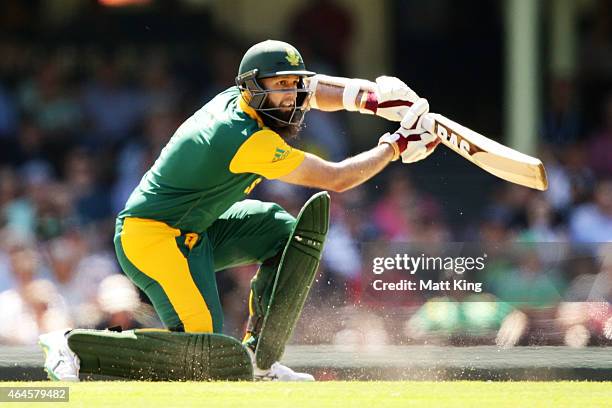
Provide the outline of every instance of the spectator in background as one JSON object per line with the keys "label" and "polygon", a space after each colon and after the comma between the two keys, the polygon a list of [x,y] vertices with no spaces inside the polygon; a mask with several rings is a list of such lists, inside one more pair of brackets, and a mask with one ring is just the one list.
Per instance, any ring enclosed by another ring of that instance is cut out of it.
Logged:
{"label": "spectator in background", "polygon": [[333,161],[337,161],[341,160],[348,155],[348,142],[346,137],[347,131],[343,124],[339,119],[339,115],[328,115],[318,110],[311,110],[305,120],[305,126],[300,137],[300,148],[321,156],[322,158]]}
{"label": "spectator in background", "polygon": [[[566,173],[568,176],[571,188],[571,206],[573,207],[589,200],[592,194],[595,185],[596,179],[590,166],[588,155],[584,144],[575,144],[577,145],[567,147],[563,152],[563,161]],[[566,207],[566,210],[571,209]]]}
{"label": "spectator in background", "polygon": [[553,154],[552,149],[546,147],[542,149],[541,158],[545,165],[549,184],[549,188],[544,193],[546,198],[556,213],[562,214],[566,212],[572,203],[572,187],[568,170],[561,163],[557,154]]}
{"label": "spectator in background", "polygon": [[[508,248],[510,248],[515,237],[515,233],[510,228],[512,220],[512,214],[505,206],[490,206],[482,212],[478,229],[478,234],[474,237],[474,241],[481,243],[483,253],[487,253],[487,267],[483,272],[487,274],[480,281],[492,282],[499,280],[507,279],[506,273],[512,266],[510,255]],[[491,287],[486,290],[492,291]]]}
{"label": "spectator in background", "polygon": [[176,113],[167,105],[157,105],[147,116],[144,122],[144,128],[141,137],[124,144],[118,156],[117,163],[117,177],[112,189],[112,213],[116,214],[121,211],[130,194],[138,184],[147,169],[151,167],[154,161],[178,126]]}
{"label": "spectator in background", "polygon": [[[65,299],[67,299],[70,310],[76,310],[79,305],[85,301],[88,294],[83,288],[77,286],[75,280],[75,272],[77,264],[85,255],[87,249],[85,242],[81,239],[77,233],[64,235],[50,240],[47,245],[49,262],[53,281],[57,286],[58,290]],[[91,281],[91,286],[95,283]]]}
{"label": "spectator in background", "polygon": [[62,145],[68,142],[82,120],[82,113],[75,92],[64,79],[65,74],[60,69],[57,62],[52,60],[39,67],[35,77],[27,80],[22,85],[19,93],[21,107],[24,113],[31,117],[40,128],[49,135],[52,140]]}
{"label": "spectator in background", "polygon": [[98,323],[100,317],[98,308],[95,300],[98,293],[98,285],[105,279],[118,273],[117,267],[112,255],[101,252],[92,252],[92,248],[85,239],[85,236],[77,231],[72,231],[50,241],[47,246],[52,276],[52,280],[56,286],[58,291],[66,300],[72,314],[72,320],[82,327],[91,327]]}
{"label": "spectator in background", "polygon": [[[5,246],[0,244],[0,294],[6,290],[13,288],[15,284],[11,275],[10,270],[9,257],[7,252]],[[0,230],[0,235],[6,235],[6,230]]]}
{"label": "spectator in background", "polygon": [[508,243],[513,237],[510,228],[512,220],[512,215],[506,207],[495,205],[489,205],[484,208],[478,216],[472,223],[473,227],[468,228],[466,237],[468,241],[482,242],[485,247],[497,248],[501,244]]}
{"label": "spectator in background", "polygon": [[99,174],[102,164],[101,160],[97,157],[83,149],[77,148],[69,152],[66,159],[65,168],[66,186],[74,204],[77,221],[80,225],[85,225],[92,222],[98,222],[112,215],[109,195],[106,190],[101,187],[99,180]]}
{"label": "spectator in background", "polygon": [[432,340],[446,344],[450,343],[462,345],[471,344],[490,344],[495,333],[500,327],[503,321],[513,310],[509,304],[502,302],[496,301],[495,297],[489,294],[484,293],[476,295],[464,296],[459,293],[457,297],[453,296],[436,297],[429,299],[405,322],[403,330],[405,335],[410,339],[421,341],[428,343]]}
{"label": "spectator in background", "polygon": [[[560,340],[556,329],[554,317],[558,305],[562,298],[566,288],[566,283],[562,278],[555,264],[545,263],[538,252],[538,247],[521,245],[516,247],[518,259],[490,279],[490,287],[494,295],[502,302],[507,303],[517,309],[505,317],[501,326],[496,341],[498,345],[506,347],[513,346],[520,342],[527,344],[559,344]],[[513,248],[505,248],[508,253]]]}
{"label": "spectator in background", "polygon": [[526,228],[522,231],[518,237],[519,241],[524,241],[537,243],[554,242],[566,242],[566,237],[564,232],[556,227],[554,214],[550,204],[543,195],[538,194],[531,197],[527,204],[526,213]]}
{"label": "spectator in background", "polygon": [[[299,49],[303,50],[305,45],[310,45],[315,57],[329,62],[340,75],[345,75],[348,62],[347,58],[353,41],[354,22],[350,11],[334,0],[314,0],[306,3],[293,17],[289,25],[291,29],[290,34]],[[310,61],[310,57],[307,53],[302,56]]]}
{"label": "spectator in background", "polygon": [[87,133],[87,138],[82,142],[91,147],[108,147],[130,136],[135,127],[145,112],[147,105],[145,95],[137,88],[124,84],[125,80],[120,74],[117,59],[112,59],[100,61],[95,73],[95,79],[85,87],[83,94],[83,103],[86,117],[91,127],[91,131]]}
{"label": "spectator in background", "polygon": [[517,248],[522,248],[521,242],[527,245],[533,245],[534,249],[544,263],[558,263],[562,259],[566,259],[569,249],[567,232],[565,228],[559,224],[552,209],[552,207],[543,194],[534,194],[530,199],[527,205],[526,212],[526,226],[518,234],[517,239],[518,243]]}
{"label": "spectator in background", "polygon": [[603,116],[603,125],[600,131],[591,138],[589,145],[588,161],[589,165],[599,177],[612,177],[612,92],[610,94],[605,102]]}
{"label": "spectator in background", "polygon": [[531,198],[533,197],[534,191],[525,187],[510,183],[503,183],[495,193],[492,199],[494,203],[489,207],[492,209],[498,209],[508,217],[507,221],[508,223],[506,227],[516,229],[525,224],[526,214],[526,209]]}
{"label": "spectator in background", "polygon": [[596,187],[593,202],[586,203],[578,207],[572,212],[569,224],[570,233],[570,237],[573,242],[584,243],[612,242],[612,178],[600,181]]}
{"label": "spectator in background", "polygon": [[438,244],[435,246],[439,247],[444,244],[453,240],[450,229],[443,217],[438,214],[434,214],[435,216],[427,215],[420,218],[416,221],[416,228],[418,232],[418,240],[421,242],[431,244]]}
{"label": "spectator in background", "polygon": [[65,184],[51,180],[46,182],[44,179],[33,181],[28,184],[28,196],[34,206],[36,213],[36,225],[35,230],[37,238],[44,241],[58,236],[76,225],[76,215],[74,210],[73,199],[70,191]]}
{"label": "spectator in background", "polygon": [[578,59],[580,63],[581,77],[581,90],[583,94],[598,98],[606,88],[610,86],[612,78],[612,23],[612,8],[609,0],[595,0],[592,18],[589,23],[584,26],[585,31],[582,37],[584,41],[580,46],[580,55]]}
{"label": "spectator in background", "polygon": [[228,40],[222,40],[213,42],[212,49],[205,54],[206,63],[210,70],[210,79],[207,83],[200,100],[208,101],[222,91],[234,85],[236,73],[227,67],[235,67],[240,65],[241,56],[237,51],[238,47],[227,47]]}
{"label": "spectator in background", "polygon": [[31,248],[25,247],[25,241],[20,241],[12,234],[3,231],[3,243],[5,258],[4,269],[1,271],[9,285],[8,287],[20,291],[37,277],[41,271],[41,264],[36,252]]}
{"label": "spectator in background", "polygon": [[28,171],[29,168],[36,167],[43,169],[49,174],[53,173],[51,161],[51,157],[58,153],[51,148],[47,142],[47,137],[43,130],[30,118],[25,117],[20,124],[19,131],[15,142],[8,151],[7,161],[16,166],[21,171]]}
{"label": "spectator in background", "polygon": [[[535,246],[520,245],[515,249],[519,251],[518,260],[505,271],[490,282],[493,294],[503,301],[517,304],[527,308],[540,308],[553,305],[560,300],[565,289],[565,284],[560,277],[560,272],[551,265],[545,265]],[[507,251],[513,248],[506,248]]]}
{"label": "spectator in background", "polygon": [[124,329],[132,329],[142,327],[136,318],[136,314],[140,305],[140,300],[135,286],[130,282],[128,278],[121,274],[116,274],[106,278],[99,284],[97,296],[98,303],[103,315],[102,321],[97,326],[98,329],[104,329],[118,326]]}
{"label": "spectator in background", "polygon": [[410,241],[416,239],[417,227],[417,220],[421,217],[434,218],[442,216],[438,203],[425,194],[416,190],[405,171],[397,169],[389,175],[387,186],[384,194],[378,202],[374,204],[373,215],[373,220],[380,233],[382,239],[394,241]]}
{"label": "spectator in background", "polygon": [[612,340],[612,277],[612,246],[608,244],[599,245],[596,258],[583,258],[578,266],[582,266],[569,286],[565,300],[558,308],[557,322],[564,332],[564,344],[575,347],[583,347],[589,344],[609,344]]}
{"label": "spectator in background", "polygon": [[14,98],[0,82],[0,141],[13,137],[16,132],[18,120],[17,107],[16,109]]}
{"label": "spectator in background", "polygon": [[67,313],[63,300],[49,280],[38,279],[30,282],[21,290],[10,290],[0,294],[0,308],[3,312],[0,316],[0,343],[19,345],[31,345],[36,344],[39,334],[51,330],[59,330],[72,325]]}
{"label": "spectator in background", "polygon": [[359,234],[361,227],[360,222],[364,218],[351,216],[355,209],[350,203],[357,204],[364,192],[363,188],[358,188],[342,194],[333,194],[331,201],[330,218],[330,226],[322,258],[323,272],[321,279],[324,289],[331,289],[331,294],[326,298],[332,302],[341,303],[347,299],[348,291],[359,284],[362,265],[359,245]]}
{"label": "spectator in background", "polygon": [[548,105],[548,111],[545,112],[542,126],[541,135],[551,148],[555,149],[573,143],[578,139],[580,132],[580,126],[579,115],[576,108],[575,99],[575,87],[572,80],[565,78],[556,78],[551,81],[550,90],[550,96]]}
{"label": "spectator in background", "polygon": [[12,235],[18,239],[25,241],[30,240],[34,238],[35,224],[35,211],[31,201],[24,197],[20,188],[16,173],[9,167],[4,167],[0,169],[0,225],[4,229],[4,233]]}
{"label": "spectator in background", "polygon": [[142,76],[142,84],[145,107],[143,114],[149,114],[163,110],[167,110],[171,107],[178,107],[181,97],[179,84],[176,79],[171,73],[169,69],[169,62],[164,52],[154,49],[142,65],[144,72]]}
{"label": "spectator in background", "polygon": [[65,303],[51,282],[37,278],[41,275],[42,263],[40,258],[35,250],[14,242],[9,249],[9,266],[14,286],[0,294],[0,343],[17,344],[35,344],[40,330],[56,330],[71,324],[66,312]]}

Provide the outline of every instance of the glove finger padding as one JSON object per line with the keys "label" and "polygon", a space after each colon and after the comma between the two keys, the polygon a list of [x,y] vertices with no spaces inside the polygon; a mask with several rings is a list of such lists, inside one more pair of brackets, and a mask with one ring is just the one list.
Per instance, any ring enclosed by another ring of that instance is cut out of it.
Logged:
{"label": "glove finger padding", "polygon": [[376,79],[377,88],[376,93],[379,103],[392,100],[399,100],[408,102],[411,104],[419,99],[418,95],[402,81],[395,77],[385,76],[381,76]]}
{"label": "glove finger padding", "polygon": [[[401,121],[400,133],[407,135],[408,134],[419,133],[423,131],[421,128],[421,123],[423,115],[429,111],[429,105],[427,100],[423,98],[420,98],[409,108]],[[404,132],[404,130],[416,130],[416,132]]]}
{"label": "glove finger padding", "polygon": [[361,113],[372,113],[388,120],[400,122],[408,110],[420,97],[402,81],[395,77],[381,76],[376,79],[376,85],[373,92],[368,92],[364,107],[359,109]]}

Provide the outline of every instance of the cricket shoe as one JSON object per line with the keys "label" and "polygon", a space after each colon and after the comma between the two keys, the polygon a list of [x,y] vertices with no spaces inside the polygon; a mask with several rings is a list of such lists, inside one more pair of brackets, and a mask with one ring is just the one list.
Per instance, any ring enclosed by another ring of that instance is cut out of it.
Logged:
{"label": "cricket shoe", "polygon": [[276,362],[267,370],[262,370],[255,366],[254,369],[254,379],[257,381],[281,381],[285,382],[294,381],[315,381],[314,377],[307,373],[296,372],[288,367]]}
{"label": "cricket shoe", "polygon": [[314,377],[307,373],[296,372],[290,368],[281,364],[278,362],[273,363],[270,369],[264,370],[257,367],[255,357],[255,353],[248,347],[246,347],[253,364],[254,381],[280,381],[284,382],[295,381],[315,381]]}
{"label": "cricket shoe", "polygon": [[59,330],[39,336],[39,344],[45,353],[45,359],[44,368],[48,375],[49,379],[56,381],[68,381],[75,382],[79,381],[79,376],[80,362],[75,353],[71,351],[68,345],[66,336],[67,330]]}

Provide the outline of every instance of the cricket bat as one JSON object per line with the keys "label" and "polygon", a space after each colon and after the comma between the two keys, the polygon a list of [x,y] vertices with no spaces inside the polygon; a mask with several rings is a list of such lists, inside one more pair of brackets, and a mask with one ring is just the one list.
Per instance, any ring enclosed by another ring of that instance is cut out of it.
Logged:
{"label": "cricket bat", "polygon": [[442,143],[455,152],[491,174],[510,182],[543,191],[549,188],[545,169],[542,162],[536,158],[517,151],[492,140],[439,114],[427,113],[424,117],[422,123],[423,128],[440,138]]}
{"label": "cricket bat", "polygon": [[[426,113],[423,118],[422,127],[432,134],[440,137],[442,143],[455,152],[491,174],[510,182],[542,191],[548,189],[548,183],[545,168],[539,159],[522,153],[494,141],[441,115],[433,113]],[[336,89],[336,93],[343,94],[346,84],[345,78],[325,77],[320,77],[318,86],[324,85]],[[361,112],[366,106],[368,92],[374,92],[376,84],[365,81],[360,85],[362,93],[358,104]],[[388,106],[398,106],[396,103]],[[406,107],[411,105],[405,102]],[[319,87],[316,92],[320,92]]]}

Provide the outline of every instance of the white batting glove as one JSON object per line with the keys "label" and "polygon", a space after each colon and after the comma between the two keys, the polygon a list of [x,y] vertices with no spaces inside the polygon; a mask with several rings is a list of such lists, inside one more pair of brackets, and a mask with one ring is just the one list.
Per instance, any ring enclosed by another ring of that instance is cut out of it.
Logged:
{"label": "white batting glove", "polygon": [[392,146],[394,150],[394,156],[392,160],[394,161],[401,157],[403,163],[413,163],[421,160],[429,156],[440,142],[439,138],[431,134],[421,127],[421,121],[423,116],[428,110],[428,104],[426,100],[421,98],[407,110],[408,111],[402,120],[400,128],[392,134],[388,133],[384,134],[379,140],[379,144],[386,143]]}
{"label": "white batting glove", "polygon": [[418,95],[402,81],[395,77],[381,76],[376,79],[376,85],[373,92],[368,92],[365,107],[360,109],[361,113],[372,113],[376,115],[392,121],[402,121],[409,108],[420,99]]}

